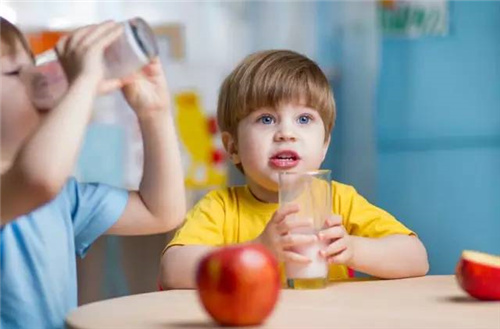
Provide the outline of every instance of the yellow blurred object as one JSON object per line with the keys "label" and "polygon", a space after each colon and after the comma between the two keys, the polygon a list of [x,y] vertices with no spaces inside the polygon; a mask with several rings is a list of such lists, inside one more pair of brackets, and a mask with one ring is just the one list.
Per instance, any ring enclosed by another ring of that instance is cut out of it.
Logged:
{"label": "yellow blurred object", "polygon": [[190,162],[186,174],[186,186],[189,188],[203,188],[226,185],[227,177],[226,171],[217,166],[214,160],[214,152],[216,152],[216,148],[214,144],[214,136],[209,127],[209,122],[202,109],[198,95],[194,92],[189,91],[180,93],[175,96],[175,101],[177,109],[177,125],[181,141],[190,158]]}

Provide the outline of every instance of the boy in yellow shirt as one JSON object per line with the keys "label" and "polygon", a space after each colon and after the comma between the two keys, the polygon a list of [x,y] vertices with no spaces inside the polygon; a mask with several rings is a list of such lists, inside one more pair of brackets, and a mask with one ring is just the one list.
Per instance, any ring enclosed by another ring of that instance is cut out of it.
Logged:
{"label": "boy in yellow shirt", "polygon": [[220,91],[217,113],[224,146],[231,160],[245,175],[247,185],[227,188],[210,192],[188,213],[184,224],[166,248],[161,260],[160,283],[165,288],[194,288],[196,265],[203,255],[215,248],[227,245],[252,242],[259,242],[268,247],[280,260],[290,262],[310,262],[308,258],[291,251],[293,246],[309,243],[316,239],[326,240],[328,247],[319,252],[330,262],[329,280],[348,278],[348,268],[382,278],[399,278],[425,275],[429,269],[426,249],[414,233],[385,211],[371,204],[356,192],[353,187],[332,181],[333,215],[327,219],[327,227],[316,236],[289,233],[293,228],[309,224],[295,221],[289,216],[299,210],[295,204],[278,209],[278,173],[285,170],[302,171],[318,170],[326,154],[336,114],[334,99],[329,83],[320,68],[311,60],[294,52],[282,50],[271,50],[253,54],[244,59],[225,80]]}

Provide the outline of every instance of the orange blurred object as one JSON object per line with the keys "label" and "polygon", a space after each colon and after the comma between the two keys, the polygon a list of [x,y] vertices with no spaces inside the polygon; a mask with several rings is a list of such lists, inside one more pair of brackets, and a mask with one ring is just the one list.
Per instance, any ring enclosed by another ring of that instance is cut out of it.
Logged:
{"label": "orange blurred object", "polygon": [[67,32],[63,31],[40,31],[38,32],[28,33],[27,39],[33,52],[35,56],[54,47],[59,39]]}
{"label": "orange blurred object", "polygon": [[393,10],[395,9],[397,4],[396,3],[397,0],[379,0],[379,3],[386,9]]}

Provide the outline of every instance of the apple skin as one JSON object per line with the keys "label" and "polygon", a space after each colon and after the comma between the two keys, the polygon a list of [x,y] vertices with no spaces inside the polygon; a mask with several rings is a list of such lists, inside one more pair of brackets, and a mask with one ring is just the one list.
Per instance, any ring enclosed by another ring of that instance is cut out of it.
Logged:
{"label": "apple skin", "polygon": [[[456,277],[459,284],[468,294],[480,300],[500,300],[500,258],[491,255],[470,251],[464,251],[456,267]],[[484,261],[485,256],[489,261]]]}
{"label": "apple skin", "polygon": [[272,312],[278,299],[281,288],[280,275],[278,263],[274,256],[263,246],[258,244],[247,244],[220,248],[204,256],[198,265],[196,276],[197,291],[203,306],[215,321],[222,325],[228,326],[242,326],[257,325],[263,322]]}

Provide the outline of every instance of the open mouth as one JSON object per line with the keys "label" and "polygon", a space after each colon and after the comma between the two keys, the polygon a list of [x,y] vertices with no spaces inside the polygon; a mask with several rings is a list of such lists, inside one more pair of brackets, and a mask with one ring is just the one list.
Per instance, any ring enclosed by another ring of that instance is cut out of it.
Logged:
{"label": "open mouth", "polygon": [[272,166],[279,169],[289,169],[295,167],[298,163],[300,159],[300,157],[295,151],[291,151],[287,150],[285,151],[281,151],[275,154],[270,158],[270,162],[271,166]]}

